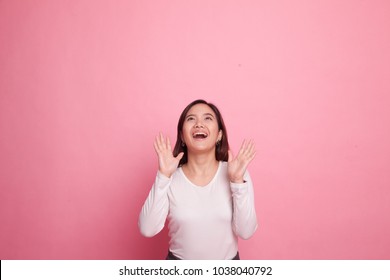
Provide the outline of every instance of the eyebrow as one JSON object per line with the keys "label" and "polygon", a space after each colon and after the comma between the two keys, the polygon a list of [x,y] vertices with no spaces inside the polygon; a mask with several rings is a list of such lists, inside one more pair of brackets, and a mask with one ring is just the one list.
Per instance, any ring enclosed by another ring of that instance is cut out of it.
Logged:
{"label": "eyebrow", "polygon": [[[206,113],[201,116],[210,116],[214,118],[216,117],[212,114],[210,113]],[[194,114],[190,114],[186,116],[186,118],[191,117],[189,116],[196,117],[196,115]]]}

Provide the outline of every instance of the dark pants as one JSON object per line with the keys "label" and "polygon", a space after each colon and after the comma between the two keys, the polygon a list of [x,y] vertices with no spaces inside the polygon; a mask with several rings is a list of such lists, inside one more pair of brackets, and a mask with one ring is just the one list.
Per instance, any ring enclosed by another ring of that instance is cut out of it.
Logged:
{"label": "dark pants", "polygon": [[[166,259],[167,260],[181,260],[181,259],[177,257],[170,251],[169,251],[167,256]],[[240,260],[238,251],[236,255],[232,260]]]}

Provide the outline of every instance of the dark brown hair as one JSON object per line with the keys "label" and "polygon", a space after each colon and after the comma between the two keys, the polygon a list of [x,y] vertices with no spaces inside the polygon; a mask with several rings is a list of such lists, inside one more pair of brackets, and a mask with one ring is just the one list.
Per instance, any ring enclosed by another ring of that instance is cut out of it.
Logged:
{"label": "dark brown hair", "polygon": [[190,103],[183,111],[180,116],[177,127],[177,138],[175,146],[172,154],[176,157],[180,152],[184,152],[184,155],[180,161],[179,166],[181,166],[186,163],[187,163],[188,159],[187,147],[185,145],[182,140],[182,132],[185,119],[188,112],[193,106],[199,104],[203,104],[207,105],[212,109],[215,114],[217,121],[219,130],[222,130],[222,137],[220,142],[216,145],[215,156],[217,161],[228,161],[228,152],[229,148],[227,132],[222,116],[218,108],[214,104],[206,102],[205,100],[199,99]]}

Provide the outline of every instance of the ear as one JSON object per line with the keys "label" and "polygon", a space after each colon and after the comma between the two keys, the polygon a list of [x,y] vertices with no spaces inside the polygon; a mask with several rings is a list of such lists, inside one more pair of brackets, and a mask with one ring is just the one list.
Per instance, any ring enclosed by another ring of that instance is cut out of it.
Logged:
{"label": "ear", "polygon": [[218,142],[222,140],[223,132],[222,130],[219,130],[218,136],[217,140]]}

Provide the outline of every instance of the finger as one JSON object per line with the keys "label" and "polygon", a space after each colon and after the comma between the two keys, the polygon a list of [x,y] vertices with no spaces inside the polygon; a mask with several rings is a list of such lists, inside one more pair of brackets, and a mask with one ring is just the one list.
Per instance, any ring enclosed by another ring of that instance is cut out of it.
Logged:
{"label": "finger", "polygon": [[233,154],[230,149],[229,151],[228,149],[228,162],[231,162],[233,159]]}
{"label": "finger", "polygon": [[160,131],[160,147],[162,150],[165,149],[165,143],[164,136]]}
{"label": "finger", "polygon": [[247,145],[247,141],[245,138],[242,144],[238,153],[237,158],[238,158],[242,157],[245,152]]}
{"label": "finger", "polygon": [[158,136],[157,136],[155,140],[156,147],[157,147],[159,152],[163,151],[162,150],[162,147],[161,134],[162,136],[161,131]]}
{"label": "finger", "polygon": [[239,160],[240,158],[243,162],[246,168],[249,163],[253,160],[255,152],[255,148],[253,140],[246,140],[244,144],[243,142],[242,150],[239,156]]}
{"label": "finger", "polygon": [[250,155],[249,162],[253,160],[254,159],[256,155],[256,151],[255,150],[251,156]]}
{"label": "finger", "polygon": [[159,153],[161,150],[160,143],[160,139],[159,135],[157,135],[154,140],[154,143],[153,144],[156,151],[157,152]]}
{"label": "finger", "polygon": [[251,149],[250,150],[250,154],[255,154],[256,152],[256,147],[254,142],[252,141]]}
{"label": "finger", "polygon": [[159,146],[160,146],[160,142],[161,132],[158,132],[160,133],[156,136],[155,141],[156,145]]}
{"label": "finger", "polygon": [[158,146],[158,142],[157,144],[158,140],[157,137],[156,137],[153,142],[153,145],[156,152],[158,152],[159,151]]}
{"label": "finger", "polygon": [[255,146],[253,140],[250,140],[250,141],[247,146],[246,152],[246,156],[250,157],[253,153],[255,150]]}
{"label": "finger", "polygon": [[167,141],[168,137],[164,137],[163,133],[160,133],[160,147],[161,151],[164,151],[168,149],[167,145]]}
{"label": "finger", "polygon": [[255,145],[252,139],[249,147],[248,145],[248,151],[246,155],[246,157],[249,165],[249,161],[250,162],[254,159],[256,154]]}
{"label": "finger", "polygon": [[179,162],[183,157],[184,155],[184,152],[182,152],[178,154],[176,158]]}
{"label": "finger", "polygon": [[169,151],[173,150],[171,148],[171,145],[169,137],[167,135],[166,140],[166,147]]}
{"label": "finger", "polygon": [[162,152],[166,150],[167,148],[167,144],[164,136],[163,133],[160,133],[160,149]]}

